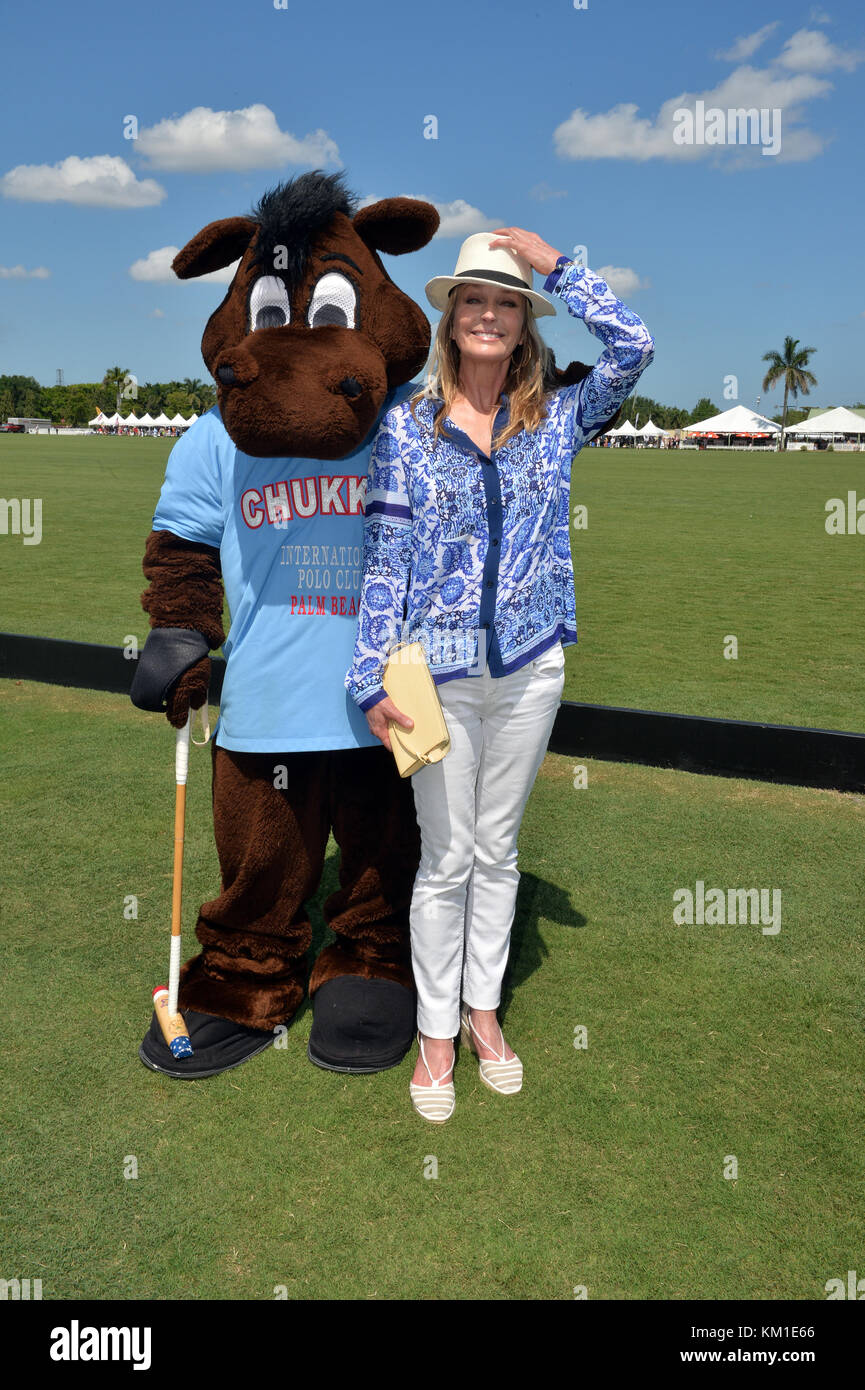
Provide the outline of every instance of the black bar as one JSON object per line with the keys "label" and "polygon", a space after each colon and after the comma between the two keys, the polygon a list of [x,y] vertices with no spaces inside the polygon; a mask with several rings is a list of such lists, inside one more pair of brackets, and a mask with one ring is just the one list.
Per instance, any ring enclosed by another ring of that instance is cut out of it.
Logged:
{"label": "black bar", "polygon": [[[125,657],[123,649],[110,646],[0,632],[0,678],[28,680],[128,695],[135,668],[134,659]],[[218,703],[221,695],[226,661],[222,658],[212,658],[210,697],[213,703]]]}
{"label": "black bar", "polygon": [[[574,702],[562,702],[549,744],[549,751],[568,756],[660,766],[691,772],[832,789],[862,794],[865,790],[865,734],[613,707]],[[133,661],[125,658],[121,648],[0,632],[0,677],[49,683],[128,694],[134,669]],[[211,701],[219,703],[225,668],[224,658],[212,658]]]}
{"label": "black bar", "polygon": [[865,789],[865,735],[846,732],[611,707],[563,701],[548,746],[552,753],[673,768],[684,771],[862,793]]}

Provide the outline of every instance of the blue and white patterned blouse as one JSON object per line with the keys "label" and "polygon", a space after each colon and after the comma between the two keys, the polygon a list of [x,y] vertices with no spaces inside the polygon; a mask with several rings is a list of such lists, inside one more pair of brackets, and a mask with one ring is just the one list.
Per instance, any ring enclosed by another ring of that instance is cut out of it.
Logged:
{"label": "blue and white patterned blouse", "polygon": [[[605,346],[591,373],[579,383],[549,394],[547,417],[532,434],[523,430],[487,456],[448,418],[438,442],[433,445],[433,422],[443,402],[423,399],[415,403],[416,421],[407,399],[384,415],[372,447],[364,508],[364,566],[354,658],[345,680],[346,691],[364,712],[386,696],[381,675],[393,645],[421,640],[435,683],[481,672],[486,664],[494,677],[512,673],[560,640],[563,645],[577,643],[574,584],[570,547],[570,483],[573,457],[622,404],[653,357],[654,342],[643,322],[614,295],[603,278],[570,262],[549,276],[545,285]],[[508,420],[508,397],[503,393],[492,431],[494,438]]]}

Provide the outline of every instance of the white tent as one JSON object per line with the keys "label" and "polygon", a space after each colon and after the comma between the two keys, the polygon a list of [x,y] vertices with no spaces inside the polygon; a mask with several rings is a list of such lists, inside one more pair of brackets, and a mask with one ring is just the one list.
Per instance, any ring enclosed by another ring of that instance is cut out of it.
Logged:
{"label": "white tent", "polygon": [[703,421],[683,427],[683,434],[710,434],[714,435],[735,434],[780,434],[780,426],[773,421],[740,404],[727,411]]}
{"label": "white tent", "polygon": [[108,424],[108,416],[107,418],[101,410],[96,417],[88,422],[89,427],[96,427]]}
{"label": "white tent", "polygon": [[166,412],[161,412],[153,421],[153,425],[159,427],[165,427],[170,426],[171,422],[165,413]]}
{"label": "white tent", "polygon": [[642,427],[637,427],[635,431],[635,441],[648,442],[656,446],[660,446],[660,440],[664,437],[666,432],[655,424],[650,418],[646,425]]}
{"label": "white tent", "polygon": [[805,436],[843,434],[865,435],[865,419],[845,407],[836,407],[796,425],[787,427],[786,433]]}
{"label": "white tent", "polygon": [[122,425],[124,422],[118,413],[116,411],[114,414],[103,421],[104,424],[109,426],[116,427]]}
{"label": "white tent", "polygon": [[147,412],[139,419],[138,424],[145,427],[152,427],[155,423],[152,417]]}
{"label": "white tent", "polygon": [[168,422],[172,427],[185,427],[188,425],[188,421],[178,413]]}
{"label": "white tent", "polygon": [[193,411],[193,414],[188,418],[187,424],[190,425],[197,421],[199,417],[197,413]]}
{"label": "white tent", "polygon": [[140,425],[140,420],[131,412],[128,417],[121,419],[120,423],[125,427],[132,427]]}
{"label": "white tent", "polygon": [[607,434],[611,437],[636,436],[638,432],[630,420],[625,420],[620,427],[607,431]]}

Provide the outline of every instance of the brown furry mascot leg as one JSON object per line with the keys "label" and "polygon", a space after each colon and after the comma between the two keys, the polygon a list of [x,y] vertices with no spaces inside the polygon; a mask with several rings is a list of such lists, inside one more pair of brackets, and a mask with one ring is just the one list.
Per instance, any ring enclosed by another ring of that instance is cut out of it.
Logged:
{"label": "brown furry mascot leg", "polygon": [[205,949],[182,968],[180,1006],[215,1015],[258,1029],[271,1029],[291,1018],[303,1000],[311,926],[304,902],[318,890],[329,832],[327,817],[328,753],[245,754],[214,747],[213,798],[215,833],[222,878],[221,896],[202,905],[195,933]]}
{"label": "brown furry mascot leg", "polygon": [[310,995],[336,976],[352,974],[367,978],[387,979],[413,989],[409,940],[409,908],[420,856],[420,840],[410,780],[399,778],[392,754],[381,747],[333,751],[329,782],[329,808],[334,837],[341,851],[340,887],[324,904],[324,918],[339,940],[319,954],[310,982]]}
{"label": "brown furry mascot leg", "polygon": [[410,780],[399,778],[392,754],[381,746],[332,751],[327,800],[333,833],[340,850],[340,887],[324,904],[324,917],[339,940],[319,954],[309,985],[315,1013],[308,1054],[316,1064],[340,1071],[371,1071],[398,1064],[412,1043],[416,1025],[416,1005],[410,961],[409,909],[420,856],[420,838]]}
{"label": "brown furry mascot leg", "polygon": [[318,956],[309,988],[316,1001],[309,1056],[321,1066],[340,1071],[375,1071],[398,1063],[410,1045],[415,1030],[415,1000],[410,962],[409,907],[420,855],[420,842],[410,781],[399,778],[392,756],[381,747],[289,754],[241,754],[214,747],[214,820],[222,877],[222,894],[201,908],[196,933],[205,949],[182,968],[180,1006],[264,1031],[291,1020],[303,997],[311,927],[305,904],[318,888],[331,824],[340,850],[340,888],[326,900],[323,915],[338,939]]}

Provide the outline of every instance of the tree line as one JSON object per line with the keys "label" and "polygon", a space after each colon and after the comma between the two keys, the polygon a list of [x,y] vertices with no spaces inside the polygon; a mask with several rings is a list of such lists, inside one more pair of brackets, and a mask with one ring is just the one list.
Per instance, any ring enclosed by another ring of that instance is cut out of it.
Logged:
{"label": "tree line", "polygon": [[186,417],[209,410],[216,400],[216,386],[196,379],[138,384],[129,372],[121,368],[110,368],[101,382],[42,387],[32,376],[0,375],[0,422],[12,417],[49,419],[58,427],[83,427],[101,411],[109,416],[118,411],[123,417],[133,413],[139,417],[148,412],[153,418],[163,412],[171,417],[178,413]]}
{"label": "tree line", "polygon": [[[668,406],[646,396],[634,395],[627,399],[618,418],[621,425],[627,418],[635,425],[645,426],[650,418],[662,429],[674,430],[712,418],[739,403],[734,400],[726,400],[722,406],[718,406],[708,397],[701,398],[690,412],[675,406]],[[808,416],[810,407],[800,410],[788,410],[786,425],[798,424]],[[767,416],[782,424],[782,411],[773,416]]]}
{"label": "tree line", "polygon": [[[195,379],[135,385],[127,380],[129,373],[124,373],[118,378],[107,372],[102,382],[43,387],[33,377],[0,375],[0,420],[17,417],[50,419],[56,426],[83,427],[100,412],[157,416],[163,412],[171,417],[178,413],[187,417],[194,412],[201,414],[216,402],[215,386]],[[690,412],[675,406],[666,406],[647,396],[637,395],[629,398],[623,407],[620,419],[645,425],[651,417],[660,428],[674,429],[706,419],[721,412],[709,398],[701,398]],[[808,411],[790,411],[787,424],[798,423]]]}
{"label": "tree line", "polygon": [[[115,413],[156,416],[163,412],[169,416],[201,414],[216,403],[216,387],[199,379],[139,384],[126,368],[114,366],[107,370],[102,382],[43,387],[33,377],[0,375],[0,422],[12,417],[44,418],[59,426],[81,427],[101,411],[108,415]],[[805,419],[809,410],[789,409],[789,398],[807,394],[818,382],[806,366],[817,349],[800,346],[799,340],[787,336],[782,350],[765,352],[762,360],[769,363],[761,388],[765,392],[784,384],[783,410],[771,418],[784,429]],[[626,400],[617,419],[621,424],[627,419],[636,425],[645,425],[650,418],[661,428],[670,430],[701,422],[722,412],[708,397],[701,398],[690,412],[680,407],[665,405],[647,396],[635,395]]]}

